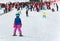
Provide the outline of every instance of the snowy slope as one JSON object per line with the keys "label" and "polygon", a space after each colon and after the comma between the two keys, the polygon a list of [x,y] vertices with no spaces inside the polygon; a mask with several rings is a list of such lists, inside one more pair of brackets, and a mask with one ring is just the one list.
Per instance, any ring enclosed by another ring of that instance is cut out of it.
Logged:
{"label": "snowy slope", "polygon": [[[36,12],[35,11],[31,12],[29,10],[29,17],[26,17],[25,14],[25,10],[24,9],[22,10],[21,19],[23,24],[22,31],[24,36],[23,37],[15,36],[16,37],[12,36],[13,34],[13,23],[15,16],[16,10],[14,10],[8,13],[1,16],[0,17],[0,41],[18,41],[16,40],[21,41],[60,41],[60,13],[59,15],[60,10],[59,12],[52,12],[48,10],[45,11],[47,15],[46,19],[42,17],[42,12],[44,11]],[[18,30],[17,33],[18,35]]]}

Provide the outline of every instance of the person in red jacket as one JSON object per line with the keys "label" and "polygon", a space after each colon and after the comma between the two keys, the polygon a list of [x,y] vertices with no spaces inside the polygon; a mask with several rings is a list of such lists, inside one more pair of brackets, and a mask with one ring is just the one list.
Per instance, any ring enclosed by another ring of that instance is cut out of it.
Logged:
{"label": "person in red jacket", "polygon": [[50,9],[50,2],[46,2],[47,9]]}

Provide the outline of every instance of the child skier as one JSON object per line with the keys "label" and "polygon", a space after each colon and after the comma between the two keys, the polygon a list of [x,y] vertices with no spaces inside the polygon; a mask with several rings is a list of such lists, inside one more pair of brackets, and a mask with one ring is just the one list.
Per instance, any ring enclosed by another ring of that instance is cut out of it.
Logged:
{"label": "child skier", "polygon": [[46,18],[46,12],[43,12],[43,17]]}
{"label": "child skier", "polygon": [[13,36],[16,36],[16,30],[18,30],[19,34],[19,36],[22,36],[22,32],[21,29],[22,25],[21,18],[19,18],[20,14],[18,13],[17,12],[16,17],[14,21],[14,31]]}

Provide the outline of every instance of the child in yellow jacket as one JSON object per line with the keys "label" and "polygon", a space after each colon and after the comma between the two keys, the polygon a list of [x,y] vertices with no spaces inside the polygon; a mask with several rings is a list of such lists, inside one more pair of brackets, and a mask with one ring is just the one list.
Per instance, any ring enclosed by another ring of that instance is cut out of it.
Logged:
{"label": "child in yellow jacket", "polygon": [[17,10],[20,14],[21,14],[21,10]]}
{"label": "child in yellow jacket", "polygon": [[46,17],[46,12],[43,12],[43,17]]}

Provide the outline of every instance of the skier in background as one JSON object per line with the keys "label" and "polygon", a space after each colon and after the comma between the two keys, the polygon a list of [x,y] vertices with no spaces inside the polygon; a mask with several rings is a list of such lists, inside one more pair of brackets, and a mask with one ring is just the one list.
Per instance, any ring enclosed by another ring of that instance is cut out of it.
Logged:
{"label": "skier in background", "polygon": [[21,14],[21,10],[18,8],[17,10],[19,13],[20,14]]}
{"label": "skier in background", "polygon": [[28,18],[28,8],[26,6],[26,15]]}
{"label": "skier in background", "polygon": [[58,12],[58,4],[56,2],[56,6]]}
{"label": "skier in background", "polygon": [[22,25],[21,18],[19,18],[20,14],[18,13],[17,12],[16,17],[14,21],[14,31],[13,36],[16,36],[16,32],[18,29],[19,35],[19,36],[23,36],[22,33],[21,29]]}
{"label": "skier in background", "polygon": [[2,10],[1,4],[0,6],[0,10]]}
{"label": "skier in background", "polygon": [[53,12],[55,12],[55,6],[53,2],[50,6],[51,6],[52,13]]}
{"label": "skier in background", "polygon": [[46,4],[43,4],[42,9],[42,10],[46,10],[47,9]]}
{"label": "skier in background", "polygon": [[43,12],[43,18],[46,18],[46,12]]}

